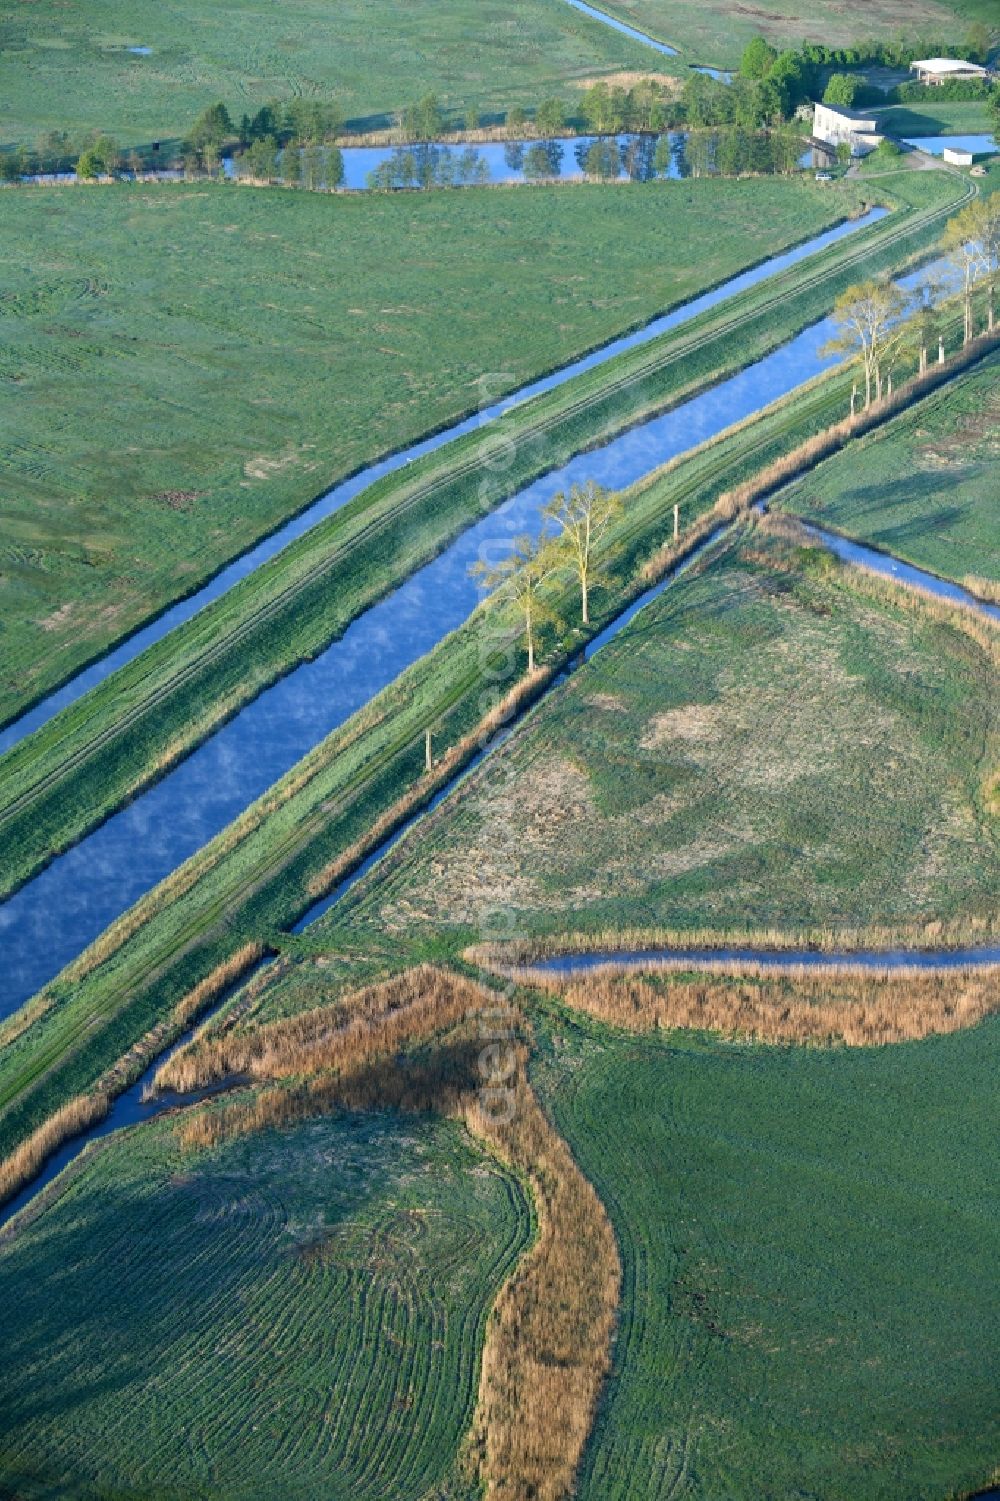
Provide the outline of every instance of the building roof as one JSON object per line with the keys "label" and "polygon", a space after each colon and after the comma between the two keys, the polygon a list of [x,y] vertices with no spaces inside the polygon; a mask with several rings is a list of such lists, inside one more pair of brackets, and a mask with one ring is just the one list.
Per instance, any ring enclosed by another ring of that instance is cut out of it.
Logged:
{"label": "building roof", "polygon": [[844,106],[831,104],[821,101],[817,101],[815,107],[826,111],[853,124],[860,125],[867,125],[873,129],[877,126],[877,119],[869,112],[857,111]]}
{"label": "building roof", "polygon": [[910,66],[911,70],[918,70],[931,73],[946,74],[962,72],[971,72],[985,75],[988,70],[971,62],[957,59],[943,58],[932,58],[923,60],[914,60]]}

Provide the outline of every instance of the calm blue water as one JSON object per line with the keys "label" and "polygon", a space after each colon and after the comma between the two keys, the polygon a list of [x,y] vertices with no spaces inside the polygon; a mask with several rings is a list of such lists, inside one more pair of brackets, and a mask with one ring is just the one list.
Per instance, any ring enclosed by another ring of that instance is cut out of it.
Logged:
{"label": "calm blue water", "polygon": [[199,590],[174,605],[0,731],[0,753],[7,750],[155,642],[224,593],[326,517],[335,513],[375,480],[502,415],[512,405],[562,385],[584,371],[598,367],[628,349],[641,346],[698,315],[885,216],[885,210],[875,209],[863,218],[841,224],[811,240],[742,273],[727,282],[547,376],[533,382],[450,427],[372,465],[324,493],[313,504],[226,567]]}
{"label": "calm blue water", "polygon": [[1000,963],[1000,947],[972,948],[949,950],[871,950],[823,952],[805,949],[772,950],[749,947],[731,947],[716,949],[650,949],[618,952],[610,950],[568,954],[532,961],[528,967],[539,972],[570,975],[586,973],[608,965],[638,970],[677,967],[691,967],[719,963],[751,963],[766,968],[784,968],[792,965],[821,970],[851,967],[875,971],[885,969],[954,970],[991,966]]}
{"label": "calm blue water", "polygon": [[623,34],[652,48],[663,55],[676,56],[678,50],[652,38],[638,30],[581,0],[567,0],[575,9]]}
{"label": "calm blue water", "polygon": [[727,84],[731,83],[734,76],[734,72],[730,70],[724,70],[705,65],[689,64],[692,71],[698,72],[704,74],[713,78],[717,81]]}
{"label": "calm blue water", "polygon": [[897,582],[916,586],[948,602],[965,606],[988,618],[1000,622],[1000,606],[982,601],[957,584],[924,571],[874,548],[865,546],[824,528],[806,523],[806,529],[843,561],[861,565]]}
{"label": "calm blue water", "polygon": [[[529,180],[564,181],[580,180],[585,174],[587,152],[596,144],[615,147],[619,156],[618,180],[649,181],[656,179],[680,180],[690,175],[687,159],[688,131],[665,131],[658,135],[625,133],[615,136],[580,136],[460,146],[428,143],[394,147],[341,147],[344,170],[343,188],[363,191],[371,186],[371,175],[381,169],[393,172],[391,185],[402,187],[476,183],[489,184],[522,183]],[[666,143],[658,157],[657,152],[661,142]]]}
{"label": "calm blue water", "polygon": [[997,149],[994,137],[990,134],[971,134],[969,135],[953,135],[904,138],[908,144],[936,156],[941,156],[946,148],[952,148],[961,151],[968,151],[974,154],[989,154]]}

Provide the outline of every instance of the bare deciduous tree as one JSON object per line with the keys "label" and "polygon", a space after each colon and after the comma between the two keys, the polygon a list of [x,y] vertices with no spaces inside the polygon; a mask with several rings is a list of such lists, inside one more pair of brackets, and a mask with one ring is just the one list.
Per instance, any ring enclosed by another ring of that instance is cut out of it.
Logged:
{"label": "bare deciduous tree", "polygon": [[620,497],[591,481],[582,486],[573,485],[568,494],[558,493],[545,509],[545,516],[558,526],[556,549],[562,563],[573,570],[580,585],[582,623],[589,624],[589,593],[607,559],[598,559],[597,554],[615,520],[620,516],[622,508]]}
{"label": "bare deciduous tree", "polygon": [[872,279],[848,288],[836,299],[832,316],[839,332],[824,346],[823,353],[844,354],[860,361],[865,381],[865,407],[869,406],[873,398],[882,399],[883,381],[904,340],[904,316],[907,306],[906,294],[892,282]]}
{"label": "bare deciduous tree", "polygon": [[961,276],[964,311],[964,341],[967,345],[973,339],[972,293],[974,284],[984,267],[984,255],[980,237],[983,226],[982,219],[982,202],[977,200],[967,205],[948,221],[942,242],[949,259]]}
{"label": "bare deciduous tree", "polygon": [[537,540],[526,534],[516,538],[512,551],[497,564],[476,563],[470,571],[487,591],[508,596],[520,613],[524,627],[529,673],[534,673],[536,666],[536,644],[538,628],[547,621],[555,622],[556,617],[550,603],[541,592],[541,586],[560,564],[551,540],[544,533]]}

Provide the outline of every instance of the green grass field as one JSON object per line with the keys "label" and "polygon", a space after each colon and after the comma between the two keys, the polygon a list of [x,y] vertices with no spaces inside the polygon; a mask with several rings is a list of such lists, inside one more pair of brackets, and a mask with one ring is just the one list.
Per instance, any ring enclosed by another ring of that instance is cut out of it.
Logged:
{"label": "green grass field", "polygon": [[[80,835],[278,675],[320,650],[361,610],[391,588],[482,511],[575,453],[765,354],[827,310],[835,293],[856,275],[859,258],[872,269],[898,267],[934,241],[939,220],[960,189],[946,174],[903,172],[893,179],[891,201],[901,200],[897,213],[707,312],[649,345],[636,348],[515,410],[500,427],[479,429],[384,478],[191,621],[129,664],[5,758],[1,812],[5,837],[0,890],[22,881],[45,855]],[[683,501],[688,522],[713,503],[708,477],[722,454],[721,474],[742,478],[785,446],[793,431],[807,437],[842,411],[846,398],[830,387],[760,425],[753,442],[713,452],[706,468],[699,459],[685,471]],[[643,499],[632,544],[639,548],[670,504],[656,484]]]}
{"label": "green grass field", "polygon": [[996,27],[997,16],[992,0],[888,0],[874,8],[859,0],[826,0],[817,8],[804,7],[795,0],[770,0],[767,5],[740,4],[735,0],[602,0],[601,8],[654,37],[683,50],[684,60],[730,67],[738,65],[743,48],[756,35],[762,34],[779,47],[794,47],[810,40],[839,48],[871,38],[923,35],[962,37],[970,21],[979,20]]}
{"label": "green grass field", "polygon": [[[87,1089],[220,962],[253,939],[292,948],[313,946],[313,937],[296,939],[283,932],[308,905],[318,874],[353,851],[364,850],[388,817],[402,818],[406,799],[428,798],[437,784],[423,773],[423,735],[431,727],[438,756],[474,731],[496,687],[496,660],[505,656],[492,614],[480,611],[319,746],[240,819],[165,882],[46,989],[54,1004],[0,1056],[0,1153],[7,1153],[61,1103]],[[740,429],[637,487],[626,497],[626,520],[618,536],[621,566],[614,588],[595,595],[594,630],[633,595],[636,571],[668,532],[673,502],[683,503],[685,534],[710,508],[718,495],[824,427],[845,409],[850,376],[837,371],[758,421],[752,431]],[[546,658],[557,666],[577,653],[581,638],[574,633],[559,643],[546,641]],[[516,649],[501,672],[502,689],[513,685],[524,661]],[[368,926],[364,943],[378,953],[397,942],[398,934],[375,936]],[[573,617],[572,586],[568,584],[564,615]],[[329,944],[319,929],[314,942]]]}
{"label": "green grass field", "polygon": [[903,138],[955,134],[970,134],[991,133],[993,129],[993,118],[985,101],[938,101],[931,99],[917,104],[899,105],[875,112],[883,129],[889,133]]}
{"label": "green grass field", "polygon": [[319,1120],[192,1154],[179,1152],[168,1120],[105,1141],[49,1206],[0,1250],[6,1312],[0,1367],[0,1494],[96,1501],[115,1496],[174,1498],[326,1497],[333,1501],[418,1501],[447,1476],[471,1416],[486,1316],[499,1287],[532,1237],[532,1217],[523,1190],[477,1150],[459,1126],[430,1119],[376,1114]]}
{"label": "green grass field", "polygon": [[1000,584],[1000,517],[997,500],[997,464],[1000,457],[1000,358],[994,358],[845,454],[834,457],[780,495],[781,508],[839,530],[943,576],[959,580],[972,576]]}
{"label": "green grass field", "polygon": [[[0,140],[34,140],[42,130],[101,128],[128,144],[180,136],[202,109],[222,98],[235,115],[256,110],[269,99],[300,96],[337,100],[351,122],[364,127],[387,124],[391,113],[434,91],[448,110],[461,113],[469,106],[496,116],[516,104],[531,106],[581,80],[623,70],[663,71],[664,59],[557,0],[518,0],[487,16],[474,0],[421,0],[402,8],[380,0],[200,0],[164,7],[147,0],[90,0],[83,14],[52,0],[26,7],[6,1],[0,8],[0,95],[5,99]],[[147,57],[129,52],[137,45],[152,49]]]}
{"label": "green grass field", "polygon": [[802,182],[701,182],[659,188],[644,185],[337,198],[220,186],[41,190],[1,194],[0,365],[7,393],[0,431],[6,477],[0,535],[0,613],[4,642],[0,684],[0,721],[211,572],[340,477],[480,405],[482,377],[495,397],[839,218],[852,203]]}
{"label": "green grass field", "polygon": [[534,1069],[535,1085],[612,1217],[624,1265],[624,1295],[612,1378],[591,1443],[579,1493],[583,1501],[751,1501],[822,1497],[824,1501],[936,1501],[984,1487],[993,1472],[1000,1444],[995,1398],[1000,1340],[992,1272],[1000,1252],[1000,1227],[992,1168],[1000,1026],[995,1020],[956,1036],[880,1049],[769,1048],[729,1045],[676,1034],[662,1038],[627,1037],[559,1014],[549,1025],[545,1061]]}
{"label": "green grass field", "polygon": [[979,919],[992,924],[1000,865],[1000,823],[984,808],[986,782],[1000,762],[994,667],[988,652],[966,634],[894,599],[871,596],[863,579],[819,549],[797,548],[757,528],[666,592],[535,712],[479,773],[348,898],[341,914],[381,933],[413,934],[435,928],[476,935],[500,902],[520,934],[599,932],[626,929],[841,929]]}

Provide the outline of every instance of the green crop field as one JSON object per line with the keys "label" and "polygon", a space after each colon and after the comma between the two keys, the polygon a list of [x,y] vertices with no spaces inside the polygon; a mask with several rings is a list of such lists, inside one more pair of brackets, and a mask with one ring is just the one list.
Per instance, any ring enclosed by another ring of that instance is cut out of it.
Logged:
{"label": "green crop field", "polygon": [[941,1501],[987,1484],[1000,1451],[996,1401],[1000,1336],[992,1277],[1000,1251],[993,1145],[1000,1024],[990,1020],[969,1033],[879,1049],[767,1048],[726,1044],[675,1034],[660,1039],[625,1036],[560,1015],[549,1026],[559,1044],[533,1072],[536,1086],[612,1217],[622,1257],[624,1293],[613,1373],[585,1463],[580,1501],[752,1501],[822,1496],[823,1501]]}
{"label": "green crop field", "polygon": [[501,902],[521,934],[628,929],[840,929],[972,919],[992,923],[1000,868],[1000,822],[985,807],[988,780],[1000,764],[995,669],[990,652],[955,626],[935,621],[884,586],[877,592],[820,548],[794,547],[758,527],[664,593],[524,723],[511,740],[369,880],[348,897],[343,912],[380,932],[416,933],[435,926],[473,934]]}
{"label": "green crop field", "polygon": [[475,1400],[484,1321],[498,1289],[532,1237],[532,1220],[522,1188],[477,1150],[459,1126],[426,1118],[366,1114],[321,1120],[183,1155],[166,1120],[105,1141],[46,1209],[0,1248],[5,1313],[0,1365],[0,1494],[94,1501],[115,1495],[166,1498],[328,1497],[332,1501],[419,1500],[451,1470]]}
{"label": "green crop field", "polygon": [[995,356],[981,366],[845,454],[831,459],[781,495],[780,507],[860,539],[940,575],[959,580],[972,577],[1000,585],[1000,515],[996,474],[1000,453],[1000,359]]}
{"label": "green crop field", "polygon": [[[334,98],[357,126],[388,124],[391,113],[434,90],[448,109],[460,112],[471,106],[494,116],[514,104],[531,105],[584,79],[624,70],[661,70],[666,60],[557,0],[515,0],[489,15],[473,0],[418,0],[402,8],[381,0],[191,0],[167,8],[148,0],[88,0],[85,12],[48,0],[27,7],[7,1],[0,6],[0,95],[4,102],[0,140],[31,140],[46,129],[108,129],[126,144],[182,135],[200,110],[222,98],[233,113],[253,112],[271,98]],[[131,47],[150,47],[149,56],[133,54]]]}
{"label": "green crop field", "polygon": [[871,38],[928,35],[961,38],[969,23],[978,20],[996,26],[997,17],[993,0],[888,0],[874,7],[861,0],[826,0],[818,7],[805,7],[796,0],[771,0],[765,5],[742,4],[734,0],[602,0],[601,8],[654,37],[683,50],[684,60],[730,67],[737,65],[743,48],[754,36],[763,34],[778,47],[797,46],[809,41],[840,48]]}
{"label": "green crop field", "polygon": [[478,406],[486,378],[489,400],[838,219],[857,201],[795,181],[700,183],[342,198],[214,185],[32,190],[0,193],[0,364],[7,394],[0,429],[5,476],[0,536],[0,722],[349,472]]}

